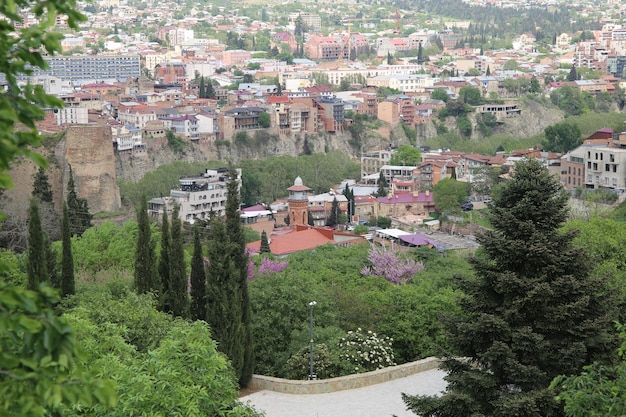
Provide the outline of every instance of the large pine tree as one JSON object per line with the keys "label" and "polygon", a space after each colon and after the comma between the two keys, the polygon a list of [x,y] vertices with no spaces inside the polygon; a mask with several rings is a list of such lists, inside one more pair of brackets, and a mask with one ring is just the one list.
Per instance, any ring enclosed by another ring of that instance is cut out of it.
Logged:
{"label": "large pine tree", "polygon": [[205,269],[199,230],[197,224],[194,228],[194,249],[191,264],[190,280],[191,284],[191,295],[190,318],[193,320],[206,320],[206,273]]}
{"label": "large pine tree", "polygon": [[171,296],[170,301],[172,315],[185,318],[189,317],[189,304],[188,285],[186,269],[184,246],[182,231],[182,223],[179,217],[179,206],[175,205],[172,215],[171,224],[171,237],[169,258],[170,264],[170,290]]}
{"label": "large pine tree", "polygon": [[40,283],[49,280],[47,268],[46,249],[44,243],[44,233],[42,229],[40,220],[38,199],[33,197],[30,201],[28,223],[28,253],[27,266],[28,288],[32,290],[36,290]]}
{"label": "large pine tree", "polygon": [[167,207],[164,206],[161,227],[161,241],[160,254],[158,264],[158,271],[161,285],[160,294],[160,310],[166,313],[171,313],[171,291],[170,284],[171,280],[170,267],[170,236],[169,221],[167,211]]}
{"label": "large pine tree", "polygon": [[443,367],[447,372],[448,389],[441,397],[404,396],[407,407],[423,417],[496,416],[550,417],[563,415],[562,405],[555,401],[555,392],[548,387],[555,376],[577,374],[583,366],[593,362],[607,360],[616,345],[612,322],[616,305],[605,280],[590,275],[591,265],[589,256],[572,245],[575,233],[563,232],[560,228],[567,217],[567,195],[556,179],[536,159],[516,164],[514,178],[502,184],[492,194],[494,206],[488,217],[494,229],[477,236],[482,247],[472,260],[476,278],[463,278],[460,283],[464,294],[460,301],[463,314],[447,319],[446,324],[454,356],[446,359]]}
{"label": "large pine tree", "polygon": [[67,188],[67,202],[71,233],[73,235],[81,236],[85,230],[92,226],[91,222],[92,216],[89,212],[87,200],[79,197],[76,191],[73,173],[73,171],[70,164],[69,167],[69,178]]}
{"label": "large pine tree", "polygon": [[150,222],[147,211],[147,203],[144,196],[137,211],[138,232],[135,259],[134,284],[138,293],[158,292],[158,279],[155,250],[155,243],[152,238]]}
{"label": "large pine tree", "polygon": [[245,239],[239,215],[240,202],[238,172],[232,167],[229,171],[230,179],[227,186],[226,223],[217,218],[212,223],[211,229],[213,238],[209,245],[209,258],[207,298],[207,319],[219,344],[221,351],[229,357],[242,387],[246,387],[252,376],[254,364],[253,339],[251,329],[251,310],[247,285],[248,257],[245,251]]}
{"label": "large pine tree", "polygon": [[63,208],[62,233],[62,253],[61,276],[61,291],[63,296],[71,295],[75,293],[75,286],[74,265],[72,251],[70,229],[68,208],[66,203],[64,201]]}

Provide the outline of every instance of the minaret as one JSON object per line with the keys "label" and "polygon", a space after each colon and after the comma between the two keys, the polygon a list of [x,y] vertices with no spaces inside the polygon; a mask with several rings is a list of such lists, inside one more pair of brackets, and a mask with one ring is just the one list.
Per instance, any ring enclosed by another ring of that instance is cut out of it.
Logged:
{"label": "minaret", "polygon": [[294,228],[297,225],[308,225],[308,193],[311,189],[303,184],[302,179],[298,176],[295,180],[293,185],[288,188],[289,193],[288,204],[290,226]]}

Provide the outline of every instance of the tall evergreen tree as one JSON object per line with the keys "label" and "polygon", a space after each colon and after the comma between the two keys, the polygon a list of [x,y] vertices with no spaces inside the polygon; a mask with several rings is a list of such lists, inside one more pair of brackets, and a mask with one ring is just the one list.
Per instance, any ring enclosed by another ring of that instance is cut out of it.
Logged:
{"label": "tall evergreen tree", "polygon": [[171,313],[172,303],[170,263],[170,238],[169,221],[166,207],[164,207],[161,226],[161,241],[160,254],[158,264],[158,272],[161,286],[160,291],[160,310],[166,313]]}
{"label": "tall evergreen tree", "polygon": [[144,196],[141,201],[140,206],[137,210],[137,217],[138,229],[136,250],[135,257],[134,285],[138,293],[143,293],[156,292],[158,289],[158,279],[155,250],[155,243],[152,238],[150,222],[147,211],[147,203]]}
{"label": "tall evergreen tree", "polygon": [[563,416],[563,405],[554,400],[556,393],[548,387],[555,376],[579,374],[583,366],[609,358],[617,343],[612,321],[617,315],[615,299],[605,279],[590,275],[592,264],[588,255],[572,245],[576,232],[563,232],[560,228],[567,217],[567,195],[557,179],[536,159],[516,164],[514,177],[495,188],[492,195],[494,205],[488,216],[493,229],[478,236],[481,248],[472,260],[475,277],[459,280],[464,296],[460,299],[461,314],[446,321],[453,357],[446,358],[443,368],[447,371],[448,389],[441,397],[403,395],[408,408],[423,417],[496,416],[554,417]]}
{"label": "tall evergreen tree", "polygon": [[377,193],[378,198],[379,197],[383,197],[387,196],[387,187],[388,185],[386,180],[382,172],[382,170],[379,174]]}
{"label": "tall evergreen tree", "polygon": [[74,235],[81,236],[85,230],[92,226],[91,222],[92,216],[89,212],[88,204],[86,199],[79,198],[76,191],[75,186],[72,168],[69,164],[69,178],[67,188],[67,203],[70,222],[71,234]]}
{"label": "tall evergreen tree", "polygon": [[42,225],[43,235],[46,261],[48,277],[49,277],[51,285],[55,288],[61,288],[61,279],[59,274],[57,270],[56,253],[52,247],[52,242],[48,234],[43,229],[43,223]]}
{"label": "tall evergreen tree", "polygon": [[211,81],[210,77],[206,85],[205,92],[205,98],[211,99],[215,99],[216,97],[216,93],[213,84],[212,79]]}
{"label": "tall evergreen tree", "polygon": [[61,276],[61,292],[64,297],[75,293],[75,285],[74,266],[71,241],[69,218],[67,203],[64,202],[63,207],[62,234],[62,253]]}
{"label": "tall evergreen tree", "polygon": [[198,97],[201,98],[206,98],[206,94],[204,77],[201,77],[200,80]]}
{"label": "tall evergreen tree", "polygon": [[577,73],[575,65],[574,67],[573,65],[567,77],[567,81],[575,81],[579,79],[579,77]]}
{"label": "tall evergreen tree", "polygon": [[242,317],[241,293],[238,283],[237,276],[239,272],[234,260],[230,255],[232,243],[228,238],[224,221],[218,217],[211,219],[211,234],[212,238],[208,245],[208,253],[209,263],[207,269],[207,322],[211,328],[213,337],[218,343],[218,349],[229,358],[238,379],[241,374],[243,367],[243,354],[245,338],[242,329],[241,315]]}
{"label": "tall evergreen tree", "polygon": [[307,224],[310,226],[315,226],[314,218],[311,210],[308,210],[307,219]]}
{"label": "tall evergreen tree", "polygon": [[28,289],[36,290],[41,282],[48,280],[48,275],[46,255],[46,251],[44,245],[44,236],[40,220],[38,198],[31,198],[29,207],[28,228],[28,254],[27,267]]}
{"label": "tall evergreen tree", "polygon": [[419,42],[418,46],[417,59],[418,64],[420,64],[420,65],[424,63],[423,51],[422,42]]}
{"label": "tall evergreen tree", "polygon": [[227,186],[226,219],[225,223],[218,219],[213,219],[211,229],[213,238],[209,246],[209,259],[207,297],[207,318],[222,352],[228,356],[235,370],[240,386],[246,387],[252,376],[254,365],[254,352],[251,325],[251,310],[247,285],[248,257],[245,251],[245,240],[239,214],[240,205],[238,172],[233,167],[229,171],[230,179]]}
{"label": "tall evergreen tree", "polygon": [[486,76],[490,76],[491,74],[490,66],[488,65],[486,72]]}
{"label": "tall evergreen tree", "polygon": [[184,246],[182,231],[182,223],[179,217],[179,206],[175,204],[172,216],[171,224],[170,261],[170,273],[171,311],[174,316],[182,317],[186,318],[189,317],[189,307],[188,284],[186,270]]}
{"label": "tall evergreen tree", "polygon": [[339,213],[340,215],[339,205],[337,200],[335,196],[333,199],[330,212],[327,218],[326,225],[332,227],[336,226],[338,224],[339,220]]}
{"label": "tall evergreen tree", "polygon": [[194,226],[194,247],[191,264],[190,282],[191,284],[191,295],[190,318],[193,320],[206,320],[206,274],[198,226]]}
{"label": "tall evergreen tree", "polygon": [[34,179],[32,196],[37,197],[40,202],[53,203],[53,194],[49,180],[48,176],[45,171],[41,166],[35,175]]}
{"label": "tall evergreen tree", "polygon": [[267,235],[267,234],[264,229],[261,234],[260,253],[271,253],[271,251]]}

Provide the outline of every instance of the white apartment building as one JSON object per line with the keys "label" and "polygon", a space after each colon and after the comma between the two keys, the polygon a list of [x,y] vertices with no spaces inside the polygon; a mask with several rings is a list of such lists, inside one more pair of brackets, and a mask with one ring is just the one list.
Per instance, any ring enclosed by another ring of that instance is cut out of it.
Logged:
{"label": "white apartment building", "polygon": [[585,173],[584,184],[586,188],[606,188],[618,191],[622,191],[626,190],[626,149],[610,147],[585,147],[583,153]]}
{"label": "white apartment building", "polygon": [[[179,179],[179,189],[169,191],[171,196],[151,199],[148,203],[148,214],[154,217],[161,217],[164,210],[171,214],[176,203],[179,208],[179,219],[192,225],[197,220],[209,221],[211,214],[224,217],[227,200],[227,185],[229,181],[228,171],[225,167],[217,170],[209,170],[197,177],[187,177]],[[241,188],[241,169],[237,169],[237,182]]]}
{"label": "white apartment building", "polygon": [[70,124],[88,124],[88,109],[85,107],[62,107],[64,108],[54,109],[54,113],[56,121],[59,126]]}
{"label": "white apartment building", "polygon": [[372,86],[393,88],[405,92],[424,92],[429,88],[433,88],[436,81],[438,80],[426,74],[400,74],[396,75],[388,75],[369,78],[367,80],[367,84]]}

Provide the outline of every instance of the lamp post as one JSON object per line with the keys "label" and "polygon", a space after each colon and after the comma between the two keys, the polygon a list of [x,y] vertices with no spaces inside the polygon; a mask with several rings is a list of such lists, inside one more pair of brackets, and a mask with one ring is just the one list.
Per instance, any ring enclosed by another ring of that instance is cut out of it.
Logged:
{"label": "lamp post", "polygon": [[313,301],[309,303],[309,320],[310,340],[310,344],[309,348],[310,354],[310,361],[309,380],[314,380],[313,367],[313,312],[313,306],[317,305],[316,301]]}

